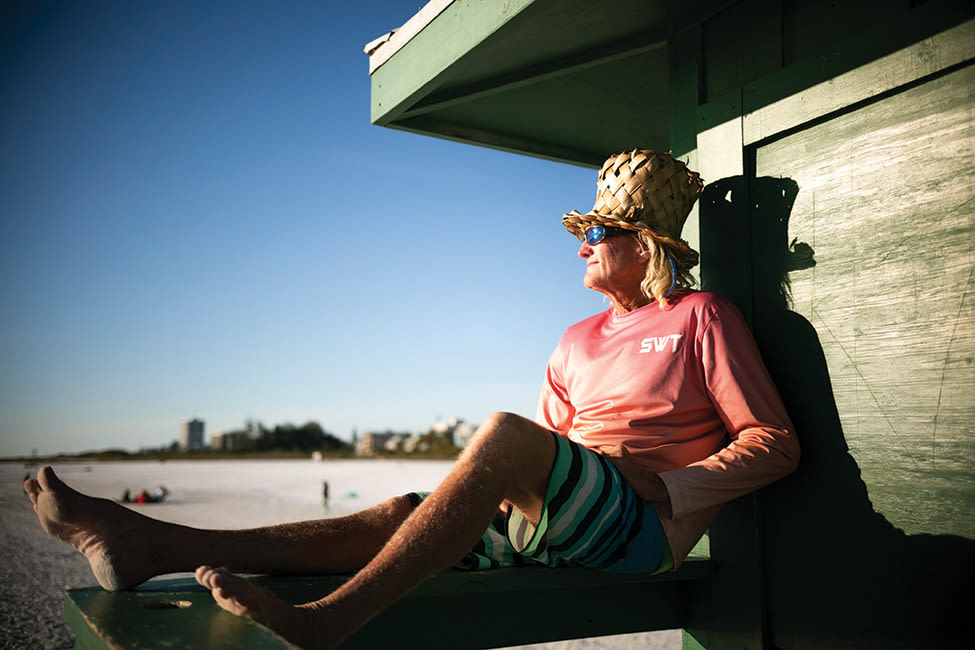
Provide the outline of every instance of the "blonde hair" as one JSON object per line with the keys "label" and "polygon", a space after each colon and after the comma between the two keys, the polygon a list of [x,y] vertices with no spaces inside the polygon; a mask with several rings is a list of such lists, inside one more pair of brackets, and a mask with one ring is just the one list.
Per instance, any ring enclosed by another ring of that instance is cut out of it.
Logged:
{"label": "blonde hair", "polygon": [[[696,285],[697,281],[690,273],[690,269],[699,263],[699,254],[681,241],[681,245],[672,245],[666,238],[645,229],[635,233],[643,250],[650,254],[646,269],[646,274],[641,284],[641,290],[650,301],[657,301],[661,310],[668,308],[668,299],[672,288],[690,288]],[[673,267],[667,253],[674,261]],[[676,268],[676,279],[673,273]]]}

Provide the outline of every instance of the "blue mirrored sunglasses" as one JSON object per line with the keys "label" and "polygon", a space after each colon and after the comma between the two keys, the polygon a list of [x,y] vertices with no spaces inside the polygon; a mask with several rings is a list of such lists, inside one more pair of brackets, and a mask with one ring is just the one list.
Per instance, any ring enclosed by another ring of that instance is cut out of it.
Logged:
{"label": "blue mirrored sunglasses", "polygon": [[[636,234],[632,231],[619,228],[594,225],[586,229],[584,233],[584,240],[588,245],[593,246],[601,242],[607,237],[615,236],[625,234]],[[677,271],[675,262],[669,250],[664,245],[663,249],[670,263],[672,271],[672,283],[666,295],[667,298],[672,294],[675,289],[677,280]]]}
{"label": "blue mirrored sunglasses", "polygon": [[610,227],[599,225],[594,225],[586,229],[584,233],[584,240],[588,245],[593,246],[603,241],[605,238],[625,234],[634,234],[633,231],[620,228]]}

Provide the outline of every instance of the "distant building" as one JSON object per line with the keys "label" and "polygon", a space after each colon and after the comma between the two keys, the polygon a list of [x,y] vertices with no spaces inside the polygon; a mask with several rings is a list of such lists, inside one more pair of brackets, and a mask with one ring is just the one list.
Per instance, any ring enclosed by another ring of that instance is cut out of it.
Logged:
{"label": "distant building", "polygon": [[437,422],[432,426],[431,431],[438,436],[444,438],[457,447],[464,447],[468,444],[476,429],[475,426],[458,418],[451,418],[446,421],[441,420]]}
{"label": "distant building", "polygon": [[452,443],[458,447],[466,447],[476,431],[476,426],[463,421],[459,421],[454,429],[452,436],[453,438]]}
{"label": "distant building", "polygon": [[247,431],[231,431],[229,432],[223,432],[212,434],[210,437],[209,449],[213,450],[228,451],[236,451],[244,448],[249,437]]}
{"label": "distant building", "polygon": [[372,456],[381,451],[395,451],[399,450],[404,441],[411,436],[407,433],[397,433],[390,431],[378,433],[364,433],[355,444],[355,454],[358,456]]}
{"label": "distant building", "polygon": [[181,450],[200,449],[204,448],[204,436],[205,422],[199,419],[195,418],[181,422],[180,436],[179,441]]}

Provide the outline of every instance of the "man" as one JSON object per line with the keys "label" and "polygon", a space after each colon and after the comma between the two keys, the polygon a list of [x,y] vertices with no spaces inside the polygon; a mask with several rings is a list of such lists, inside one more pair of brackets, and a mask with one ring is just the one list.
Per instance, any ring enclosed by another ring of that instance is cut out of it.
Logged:
{"label": "man", "polygon": [[[153,520],[111,502],[76,493],[45,467],[26,487],[44,529],[84,553],[102,587],[125,590],[157,574],[196,568],[196,578],[225,610],[257,620],[302,647],[332,647],[421,581],[453,564],[482,568],[533,563],[590,566],[610,571],[645,572],[676,568],[703,533],[721,504],[791,473],[798,461],[798,446],[788,417],[740,315],[730,303],[712,294],[689,290],[697,255],[679,236],[685,220],[703,185],[698,176],[666,154],[639,149],[610,158],[600,172],[596,204],[590,213],[566,213],[562,223],[582,241],[578,254],[586,261],[584,285],[607,296],[613,307],[570,328],[551,356],[535,422],[504,412],[487,418],[444,482],[430,495],[409,494],[350,516],[239,531],[206,531]],[[327,573],[356,571],[353,579],[319,601],[292,607],[227,571],[258,573]]]}

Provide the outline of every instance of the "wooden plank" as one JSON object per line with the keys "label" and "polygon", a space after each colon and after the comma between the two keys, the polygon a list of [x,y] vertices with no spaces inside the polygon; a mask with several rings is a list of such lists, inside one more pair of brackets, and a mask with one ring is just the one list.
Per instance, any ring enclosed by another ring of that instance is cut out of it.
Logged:
{"label": "wooden plank", "polygon": [[[659,575],[616,575],[588,569],[550,569],[534,567],[477,572],[448,571],[418,586],[406,597],[365,625],[343,648],[368,648],[398,646],[433,648],[480,648],[681,627],[686,623],[691,586],[712,576],[712,564],[707,558],[690,558],[680,570]],[[101,648],[176,647],[247,647],[278,648],[286,645],[267,629],[219,610],[208,593],[190,578],[155,579],[130,592],[107,592],[97,587],[68,591],[63,611],[78,639],[79,647]],[[289,602],[315,601],[340,586],[348,576],[294,577],[260,577],[251,578]]]}
{"label": "wooden plank", "polygon": [[648,53],[666,48],[665,34],[647,34],[596,50],[580,52],[510,71],[500,76],[479,80],[474,84],[454,86],[449,92],[430,94],[400,114],[400,119],[421,115],[488,98],[501,93],[507,93],[552,80],[588,71],[599,66],[635,66],[646,60]]}
{"label": "wooden plank", "polygon": [[844,434],[861,469],[875,509],[908,533],[950,533],[975,539],[975,472],[970,465],[975,449],[971,423],[975,418],[975,305],[972,300],[975,241],[975,130],[970,103],[975,89],[975,66],[970,66],[759,149],[758,176],[790,177],[800,186],[788,235],[811,245],[817,265],[791,275],[795,309],[816,327],[825,351]]}
{"label": "wooden plank", "polygon": [[138,590],[125,592],[107,592],[98,587],[69,591],[64,598],[64,615],[76,636],[78,648],[118,649],[167,647],[182,648],[285,648],[289,646],[268,629],[219,609],[208,592],[190,579],[149,583]]}
{"label": "wooden plank", "polygon": [[701,23],[702,37],[701,59],[703,100],[720,97],[729,92],[735,92],[747,83],[781,68],[782,34],[782,3],[778,0],[750,0],[746,2],[730,3],[723,11]]}
{"label": "wooden plank", "polygon": [[492,2],[455,2],[446,7],[418,33],[400,47],[395,56],[390,58],[371,75],[372,92],[371,117],[373,123],[384,125],[395,119],[419,97],[438,85],[446,71],[472,49],[532,3],[534,0],[512,0],[500,8]]}
{"label": "wooden plank", "polygon": [[[741,262],[750,253],[747,215],[740,213],[748,203],[741,203],[741,189],[735,197],[710,196],[721,188],[713,184],[727,179],[743,177],[744,167],[741,139],[740,101],[730,95],[721,102],[714,102],[707,107],[708,121],[718,124],[698,134],[698,171],[706,185],[705,192],[694,208],[699,214],[701,269],[701,282],[704,289],[720,293],[734,302],[749,322],[751,311],[751,267]],[[727,214],[725,206],[734,208],[740,212]]]}
{"label": "wooden plank", "polygon": [[[394,31],[367,45],[367,52],[369,56],[369,75],[373,73],[440,14],[445,8],[454,2],[454,0],[431,0],[419,9],[418,13],[413,16],[403,25]],[[381,48],[374,45],[378,41],[382,41]],[[370,52],[371,47],[377,47]]]}
{"label": "wooden plank", "polygon": [[426,118],[418,117],[401,121],[389,126],[395,129],[429,136],[433,135],[445,139],[468,144],[475,143],[479,146],[510,152],[523,152],[527,150],[533,156],[552,161],[598,169],[607,156],[604,151],[592,152],[564,146],[560,143],[545,143],[518,136],[513,136],[493,131],[487,131],[463,124],[447,123]]}
{"label": "wooden plank", "polygon": [[[931,75],[969,60],[975,51],[975,20],[969,20],[940,34],[925,39],[919,43],[872,62],[848,73],[839,75],[766,106],[748,111],[743,119],[743,136],[745,145],[751,145],[798,126],[823,117],[853,104],[875,97],[926,76]],[[799,74],[787,68],[782,76]],[[746,88],[746,105],[752,91]]]}
{"label": "wooden plank", "polygon": [[[803,452],[799,470],[763,491],[770,621],[774,646],[787,648],[894,647],[970,648],[969,609],[975,595],[975,439],[971,423],[975,417],[975,306],[972,301],[975,272],[975,134],[971,99],[975,91],[975,66],[970,65],[848,108],[826,120],[757,147],[752,193],[755,282],[759,342],[797,429]],[[792,307],[776,291],[785,271],[791,284]],[[792,187],[795,203],[778,190]],[[799,264],[801,250],[813,255]]]}

